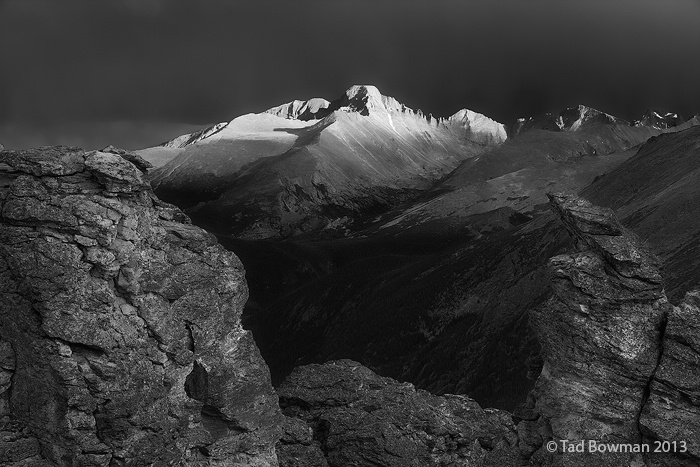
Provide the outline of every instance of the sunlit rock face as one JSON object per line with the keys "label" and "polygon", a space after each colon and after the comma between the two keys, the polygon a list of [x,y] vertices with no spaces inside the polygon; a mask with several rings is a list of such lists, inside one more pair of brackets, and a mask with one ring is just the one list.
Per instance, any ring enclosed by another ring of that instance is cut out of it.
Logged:
{"label": "sunlit rock face", "polygon": [[157,200],[143,177],[144,162],[134,154],[114,148],[91,152],[65,147],[0,152],[0,415],[1,421],[0,462],[4,465],[33,461],[62,466],[155,465],[278,465],[274,447],[281,418],[268,371],[249,333],[241,328],[240,315],[248,294],[242,265],[236,256],[220,247],[213,236],[191,224],[181,210]]}
{"label": "sunlit rock face", "polygon": [[462,109],[447,119],[449,123],[461,126],[465,131],[470,133],[472,139],[482,142],[484,144],[498,144],[506,141],[507,137],[505,126],[501,123],[497,122],[482,114],[466,109]]}

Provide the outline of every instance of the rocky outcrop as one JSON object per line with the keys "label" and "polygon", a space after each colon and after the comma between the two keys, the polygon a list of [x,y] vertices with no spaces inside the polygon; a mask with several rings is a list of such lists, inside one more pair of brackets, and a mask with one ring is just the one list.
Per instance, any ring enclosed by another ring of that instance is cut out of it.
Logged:
{"label": "rocky outcrop", "polygon": [[281,417],[268,372],[249,333],[241,328],[239,317],[248,294],[241,261],[218,245],[213,236],[192,225],[180,210],[158,200],[142,177],[144,163],[113,147],[104,152],[85,152],[77,148],[54,147],[0,153],[0,452],[0,463],[26,465],[33,460],[59,466],[180,465],[277,466],[275,449]]}
{"label": "rocky outcrop", "polygon": [[[506,467],[520,465],[515,427],[508,412],[490,409],[484,410],[470,397],[453,395],[437,396],[415,388],[409,383],[400,383],[392,379],[381,377],[354,361],[340,360],[324,364],[298,367],[279,388],[280,404],[288,420],[286,434],[278,445],[281,466],[327,465],[331,466],[430,466],[457,465]],[[325,460],[311,461],[319,458],[319,453],[323,453]]]}
{"label": "rocky outcrop", "polygon": [[153,165],[134,152],[119,148],[109,145],[99,152],[116,154],[135,165],[142,173],[146,173],[148,169],[153,168]]}
{"label": "rocky outcrop", "polygon": [[[596,207],[584,200],[573,196],[549,194],[551,204],[576,242],[577,252],[550,259],[553,294],[545,304],[531,312],[531,321],[541,344],[544,364],[535,388],[526,406],[515,415],[524,419],[518,426],[522,454],[536,465],[597,466],[643,465],[697,465],[698,458],[691,459],[687,455],[696,455],[699,380],[692,375],[700,361],[697,350],[698,308],[694,296],[679,308],[673,307],[666,298],[659,270],[660,264],[631,232],[622,227],[610,209]],[[670,456],[672,463],[660,464],[653,453],[656,441],[682,441],[687,444],[687,453]],[[652,452],[607,452],[603,454],[592,452],[588,447],[591,440],[597,443],[640,445],[646,442]],[[569,446],[582,442],[587,446],[579,453],[563,452],[562,440],[568,440]],[[552,441],[555,449],[545,449],[546,443]]]}
{"label": "rocky outcrop", "polygon": [[675,458],[674,453],[684,453],[687,458],[686,465],[700,465],[700,374],[698,370],[700,366],[700,290],[687,293],[684,301],[669,312],[662,347],[662,354],[649,389],[649,395],[640,418],[640,428],[645,441],[653,446],[655,442],[668,442],[661,445],[661,452],[651,456],[656,465],[668,466],[683,465]]}

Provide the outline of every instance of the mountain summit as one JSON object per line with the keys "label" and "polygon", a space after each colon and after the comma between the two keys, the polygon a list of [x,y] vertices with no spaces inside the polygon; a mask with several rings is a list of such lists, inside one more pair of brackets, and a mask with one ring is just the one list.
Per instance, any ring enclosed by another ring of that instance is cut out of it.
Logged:
{"label": "mountain summit", "polygon": [[465,108],[460,110],[448,118],[434,117],[430,114],[426,115],[419,109],[415,110],[403,104],[393,97],[383,95],[375,85],[353,85],[341,96],[332,103],[322,98],[314,98],[307,101],[296,100],[267,110],[266,113],[289,119],[305,121],[322,119],[334,112],[358,113],[363,116],[373,116],[389,118],[394,115],[409,114],[424,119],[431,124],[462,133],[467,139],[484,144],[498,144],[503,142],[508,138],[504,125],[491,119],[484,115]]}
{"label": "mountain summit", "polygon": [[314,98],[307,101],[296,100],[267,110],[266,112],[275,115],[286,118],[306,121],[324,118],[335,111],[354,112],[367,117],[372,113],[385,113],[390,112],[397,113],[410,112],[423,116],[421,111],[414,111],[392,97],[382,95],[378,88],[372,85],[353,85],[342,95],[332,103],[322,98]]}

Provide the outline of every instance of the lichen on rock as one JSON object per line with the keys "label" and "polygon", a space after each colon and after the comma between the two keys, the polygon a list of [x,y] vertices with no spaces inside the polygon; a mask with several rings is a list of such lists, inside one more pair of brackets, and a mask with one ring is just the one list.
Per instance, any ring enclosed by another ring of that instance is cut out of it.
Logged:
{"label": "lichen on rock", "polygon": [[[54,465],[278,465],[274,447],[282,418],[266,367],[249,332],[241,328],[240,315],[248,293],[240,260],[217,244],[214,236],[194,226],[179,210],[158,200],[142,177],[142,167],[117,150],[85,152],[77,148],[53,147],[0,153],[0,417],[18,440],[36,446],[44,460]],[[11,459],[14,463],[38,454],[30,449],[24,458]]]}

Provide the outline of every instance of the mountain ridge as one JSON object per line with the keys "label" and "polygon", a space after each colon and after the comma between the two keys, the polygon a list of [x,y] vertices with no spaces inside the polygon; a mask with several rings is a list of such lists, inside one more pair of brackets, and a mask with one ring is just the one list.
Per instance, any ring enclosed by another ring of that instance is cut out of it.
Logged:
{"label": "mountain ridge", "polygon": [[[462,160],[482,153],[505,140],[505,130],[502,125],[474,112],[465,110],[448,119],[437,119],[401,104],[395,98],[382,95],[375,86],[355,85],[332,103],[318,98],[307,101],[294,101],[258,114],[248,114],[190,135],[183,135],[160,147],[137,151],[141,156],[156,166],[148,175],[158,195],[177,203],[187,203],[188,214],[199,219],[219,217],[215,231],[229,230],[232,218],[250,224],[239,228],[239,234],[251,237],[274,237],[300,231],[319,229],[339,218],[351,218],[366,210],[382,209],[415,194],[451,171]],[[228,214],[221,218],[221,209]]]}

